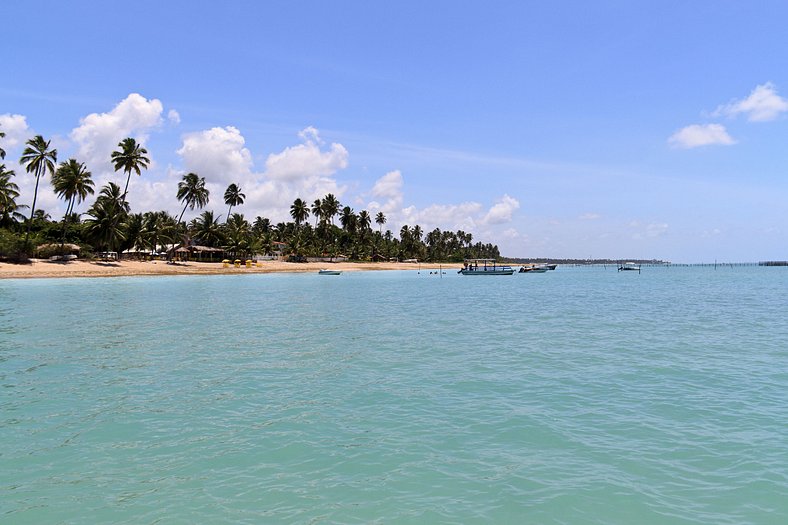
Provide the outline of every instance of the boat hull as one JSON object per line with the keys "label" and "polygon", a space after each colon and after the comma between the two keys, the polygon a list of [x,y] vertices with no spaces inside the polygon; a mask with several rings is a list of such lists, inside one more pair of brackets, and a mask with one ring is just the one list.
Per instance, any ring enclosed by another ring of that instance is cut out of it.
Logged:
{"label": "boat hull", "polygon": [[494,270],[460,270],[461,275],[512,275],[515,271],[511,269],[505,270],[506,269],[501,270],[498,269]]}
{"label": "boat hull", "polygon": [[319,275],[341,275],[341,271],[339,270],[322,270],[318,271]]}

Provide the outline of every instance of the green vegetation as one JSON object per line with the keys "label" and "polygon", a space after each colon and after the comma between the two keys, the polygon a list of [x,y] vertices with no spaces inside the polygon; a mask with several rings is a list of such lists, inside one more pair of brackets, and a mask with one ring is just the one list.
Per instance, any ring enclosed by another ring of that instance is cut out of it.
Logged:
{"label": "green vegetation", "polygon": [[[112,181],[100,189],[95,201],[81,217],[73,208],[95,193],[92,175],[85,164],[73,159],[57,164],[57,153],[41,135],[28,140],[19,163],[37,179],[29,219],[21,213],[27,206],[18,203],[19,187],[13,180],[16,174],[0,163],[0,258],[20,262],[33,255],[44,256],[68,253],[70,243],[80,246],[82,255],[105,251],[147,253],[162,253],[175,246],[202,247],[209,253],[223,251],[238,257],[246,257],[256,254],[282,254],[298,261],[308,257],[345,257],[351,260],[419,259],[425,261],[460,261],[465,258],[499,258],[498,246],[473,241],[471,233],[435,230],[425,233],[419,225],[401,227],[398,239],[392,231],[382,229],[388,220],[382,211],[373,216],[365,209],[357,213],[349,206],[343,206],[332,193],[310,204],[298,197],[290,207],[291,222],[271,223],[270,219],[258,216],[251,222],[232,209],[243,205],[246,196],[237,184],[230,184],[224,194],[223,204],[229,206],[224,223],[210,210],[203,211],[189,223],[181,222],[186,209],[201,210],[210,203],[210,195],[204,178],[192,172],[184,176],[172,198],[184,205],[178,219],[165,211],[133,212],[126,198],[131,174],[141,175],[149,164],[148,152],[132,138],[124,139],[110,156],[115,170],[126,175],[124,190]],[[66,202],[66,213],[60,221],[53,221],[45,211],[35,208],[40,181],[48,175],[56,195]]]}

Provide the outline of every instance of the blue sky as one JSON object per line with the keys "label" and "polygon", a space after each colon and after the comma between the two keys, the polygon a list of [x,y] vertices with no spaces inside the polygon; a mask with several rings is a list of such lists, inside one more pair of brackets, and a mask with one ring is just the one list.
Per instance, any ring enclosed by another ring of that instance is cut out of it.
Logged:
{"label": "blue sky", "polygon": [[[0,48],[0,119],[7,166],[17,171],[23,202],[32,200],[32,179],[16,165],[24,140],[39,132],[58,146],[60,160],[75,157],[85,162],[99,182],[122,179],[108,166],[109,153],[125,135],[143,140],[155,164],[131,185],[129,199],[134,209],[180,209],[174,195],[178,179],[188,170],[206,177],[213,194],[209,208],[224,213],[221,195],[229,182],[240,183],[248,199],[238,212],[284,220],[294,197],[312,200],[330,191],[356,210],[384,211],[394,232],[404,224],[471,231],[477,240],[497,243],[507,256],[658,258],[679,262],[788,259],[788,70],[787,4],[783,2],[366,2],[43,2],[33,14],[30,3],[12,0],[3,5],[3,44]],[[53,217],[62,213],[63,206],[47,189],[39,199]]]}

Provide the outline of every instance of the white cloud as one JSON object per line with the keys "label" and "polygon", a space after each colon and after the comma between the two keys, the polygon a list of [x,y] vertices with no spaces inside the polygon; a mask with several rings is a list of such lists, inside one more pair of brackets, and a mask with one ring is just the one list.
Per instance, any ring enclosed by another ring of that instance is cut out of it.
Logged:
{"label": "white cloud", "polygon": [[348,166],[348,152],[342,144],[332,143],[328,151],[321,151],[320,147],[322,143],[316,129],[309,126],[298,134],[305,142],[296,146],[289,147],[277,154],[270,154],[266,161],[266,177],[277,180],[290,180],[307,179],[319,176],[329,176],[334,174],[339,170]]}
{"label": "white cloud", "polygon": [[5,132],[5,137],[0,140],[0,144],[8,155],[10,149],[15,148],[21,144],[29,138],[30,132],[25,116],[17,114],[6,114],[0,115],[0,131]]}
{"label": "white cloud", "polygon": [[403,186],[404,182],[400,171],[396,170],[387,173],[375,182],[371,192],[372,196],[385,200],[382,204],[375,200],[368,203],[367,207],[370,212],[382,211],[386,214],[390,214],[395,213],[402,208],[402,204],[404,199]]}
{"label": "white cloud", "polygon": [[520,238],[520,234],[517,230],[513,228],[510,228],[502,232],[502,237],[509,240],[512,240]]}
{"label": "white cloud", "polygon": [[788,101],[777,94],[775,86],[770,81],[765,84],[756,86],[747,98],[740,100],[736,100],[726,105],[719,106],[714,113],[715,116],[725,115],[726,116],[734,117],[740,114],[745,114],[748,120],[754,122],[768,121],[776,119],[781,113],[788,111]]}
{"label": "white cloud", "polygon": [[505,194],[497,203],[492,206],[484,218],[482,222],[489,225],[496,224],[501,224],[512,221],[511,220],[513,212],[520,207],[519,201]]}
{"label": "white cloud", "polygon": [[167,117],[170,122],[171,123],[175,125],[180,124],[181,120],[179,113],[175,110],[171,108],[168,112]]}
{"label": "white cloud", "polygon": [[247,179],[251,172],[252,164],[252,156],[250,152],[245,146],[245,139],[237,128],[230,126],[222,128],[218,127],[184,135],[182,147],[175,152],[182,157],[184,170],[188,172],[194,172],[212,182],[236,183],[241,179]]}
{"label": "white cloud", "polygon": [[131,93],[110,111],[105,113],[93,113],[79,120],[81,125],[71,131],[70,138],[78,145],[78,158],[86,163],[92,170],[109,170],[111,163],[111,154],[116,148],[119,142],[125,138],[132,136],[140,143],[144,143],[147,138],[147,132],[161,125],[163,108],[162,103],[157,99],[149,100],[136,93]]}
{"label": "white cloud", "polygon": [[437,227],[446,230],[465,229],[472,230],[479,220],[479,215],[483,209],[481,204],[474,202],[466,202],[459,204],[433,204],[425,208],[419,209],[414,206],[410,206],[401,210],[396,216],[399,220],[394,222],[412,225],[419,224],[425,231],[429,231]]}
{"label": "white cloud", "polygon": [[400,170],[396,170],[387,173],[384,176],[377,180],[372,190],[372,195],[376,197],[391,198],[401,197],[402,194],[403,180]]}
{"label": "white cloud", "polygon": [[592,220],[596,220],[602,217],[601,216],[601,215],[597,213],[590,212],[580,215],[579,218],[581,220],[585,220],[587,221]]}
{"label": "white cloud", "polygon": [[[339,186],[334,176],[336,172],[347,165],[347,152],[342,144],[332,144],[326,152],[320,148],[321,140],[317,129],[310,126],[298,133],[302,143],[269,155],[264,173],[255,170],[252,153],[245,147],[245,138],[237,128],[227,125],[184,135],[182,147],[176,151],[183,160],[184,171],[192,171],[206,178],[206,185],[211,194],[211,207],[221,214],[223,193],[229,183],[237,183],[246,197],[244,204],[236,210],[250,218],[260,215],[267,217],[276,222],[289,219],[289,208],[295,198],[302,198],[308,202],[332,192],[340,199],[345,189]],[[182,173],[177,173],[173,178],[179,178]],[[186,220],[191,215],[187,211]]]}
{"label": "white cloud", "polygon": [[717,124],[712,124],[702,125],[694,124],[683,128],[675,133],[668,139],[668,143],[675,148],[687,149],[710,145],[730,145],[735,144],[735,140],[728,134],[724,126]]}
{"label": "white cloud", "polygon": [[297,135],[305,142],[312,142],[321,145],[325,143],[319,136],[319,132],[314,126],[309,126],[301,131]]}
{"label": "white cloud", "polygon": [[650,223],[642,227],[638,221],[632,221],[630,226],[639,230],[632,235],[632,239],[639,240],[660,237],[666,233],[669,227],[668,223]]}

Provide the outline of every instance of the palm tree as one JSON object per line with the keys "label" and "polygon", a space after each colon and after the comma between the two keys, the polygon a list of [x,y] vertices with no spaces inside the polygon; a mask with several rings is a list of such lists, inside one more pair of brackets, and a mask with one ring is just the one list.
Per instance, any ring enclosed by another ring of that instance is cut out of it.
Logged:
{"label": "palm tree", "polygon": [[358,215],[358,224],[361,230],[362,236],[369,230],[371,223],[371,217],[366,210],[362,210]]}
{"label": "palm tree", "polygon": [[[5,150],[1,148],[0,149],[0,159],[4,159],[6,154]],[[5,137],[5,133],[1,131],[0,132],[0,138],[4,138]]]}
{"label": "palm tree", "polygon": [[229,218],[231,213],[232,207],[237,206],[243,204],[245,198],[245,194],[241,193],[241,188],[234,183],[231,183],[228,187],[224,194],[224,201],[229,207],[226,222]]}
{"label": "palm tree", "polygon": [[309,213],[309,209],[305,201],[299,198],[297,198],[291,206],[290,211],[291,216],[295,222],[298,228],[304,221],[308,219]]}
{"label": "palm tree", "polygon": [[313,203],[311,207],[311,211],[315,219],[315,227],[317,230],[318,222],[322,220],[322,202],[318,197]]}
{"label": "palm tree", "polygon": [[417,242],[421,242],[422,236],[422,228],[417,224],[412,228],[411,233],[413,239]]}
{"label": "palm tree", "polygon": [[128,213],[130,207],[124,200],[119,186],[112,182],[108,183],[102,187],[96,202],[100,201],[116,208],[120,214],[121,218]]}
{"label": "palm tree", "polygon": [[381,211],[376,214],[375,221],[379,226],[379,231],[382,236],[382,228],[384,224],[385,224],[387,220],[383,212]]}
{"label": "palm tree", "polygon": [[157,252],[159,244],[169,242],[173,242],[177,237],[177,224],[174,217],[165,211],[159,211],[157,212],[146,212],[143,217],[143,227],[142,234],[143,242],[146,247],[150,248],[153,253]]}
{"label": "palm tree", "polygon": [[46,141],[40,134],[35,137],[27,141],[27,146],[24,150],[20,162],[21,166],[26,164],[26,171],[29,173],[34,172],[36,177],[36,182],[30,220],[25,239],[25,246],[27,246],[35,208],[40,177],[48,171],[52,175],[55,171],[55,166],[57,154],[57,149],[50,150],[50,141]]}
{"label": "palm tree", "polygon": [[61,240],[61,249],[65,242],[67,227],[70,217],[73,212],[75,203],[80,203],[86,198],[88,194],[94,194],[92,176],[92,174],[86,169],[84,164],[79,162],[72,158],[66,162],[62,162],[55,173],[52,178],[53,189],[57,195],[67,201],[67,207],[63,217],[63,230]]}
{"label": "palm tree", "polygon": [[346,205],[342,210],[340,214],[340,223],[345,231],[352,233],[355,231],[356,221],[356,217],[352,208]]}
{"label": "palm tree", "polygon": [[110,250],[116,247],[117,241],[124,239],[123,230],[120,225],[121,219],[126,216],[128,209],[128,204],[123,200],[123,196],[118,185],[111,182],[102,188],[97,199],[87,213],[89,217],[85,222],[85,233],[92,239],[97,247]]}
{"label": "palm tree", "polygon": [[119,251],[124,251],[134,249],[137,251],[145,245],[145,219],[143,213],[129,214],[123,225],[123,242],[121,243]]}
{"label": "palm tree", "polygon": [[223,236],[222,229],[212,211],[204,211],[195,222],[193,231],[193,235],[202,245],[214,247],[223,241]]}
{"label": "palm tree", "polygon": [[179,225],[187,207],[193,209],[196,207],[200,209],[207,205],[209,198],[209,191],[205,186],[205,179],[200,177],[197,174],[189,173],[183,176],[183,180],[178,183],[177,199],[185,203],[184,207],[177,221]]}
{"label": "palm tree", "polygon": [[334,195],[329,193],[324,198],[321,205],[321,218],[329,222],[333,225],[333,217],[339,213],[340,208],[340,204]]}
{"label": "palm tree", "polygon": [[252,240],[251,237],[251,227],[242,214],[235,213],[226,222],[225,227],[227,235],[227,249],[236,254],[247,254],[250,249]]}
{"label": "palm tree", "polygon": [[94,194],[92,176],[91,172],[87,171],[85,165],[72,158],[67,161],[60,164],[52,179],[53,189],[57,195],[67,201],[67,207],[64,218],[73,212],[75,204],[78,204],[85,200],[88,194]]}
{"label": "palm tree", "polygon": [[127,179],[121,199],[125,202],[130,178],[132,171],[141,177],[141,169],[147,169],[150,161],[147,155],[147,150],[137,143],[135,139],[129,137],[119,143],[120,150],[112,152],[111,156],[115,171],[123,170],[127,175]]}
{"label": "palm tree", "polygon": [[21,207],[15,202],[19,195],[19,188],[11,179],[15,174],[13,170],[6,170],[5,164],[0,164],[0,226],[4,226],[9,225],[16,221],[25,219],[18,211]]}
{"label": "palm tree", "polygon": [[263,217],[257,216],[254,222],[253,229],[255,234],[259,236],[264,235],[270,232],[271,228],[270,219]]}

